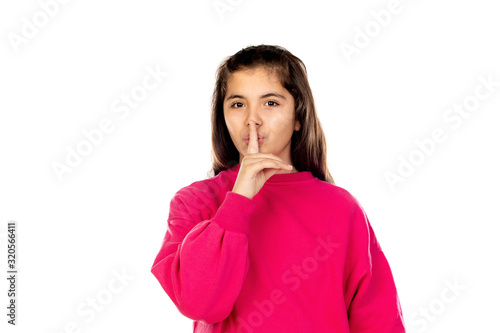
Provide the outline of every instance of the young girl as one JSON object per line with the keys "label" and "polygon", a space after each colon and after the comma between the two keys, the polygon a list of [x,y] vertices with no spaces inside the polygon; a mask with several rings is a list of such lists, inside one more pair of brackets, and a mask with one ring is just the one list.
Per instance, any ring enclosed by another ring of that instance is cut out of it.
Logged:
{"label": "young girl", "polygon": [[344,189],[335,185],[327,167],[325,137],[317,117],[304,63],[282,47],[261,45],[248,47],[227,58],[218,69],[212,108],[212,134],[213,176],[180,189],[171,200],[167,231],[151,271],[182,314],[194,320],[194,332],[250,333],[255,332],[328,332],[345,333],[349,332],[398,333],[405,332],[401,308],[391,270],[364,211],[355,197]]}

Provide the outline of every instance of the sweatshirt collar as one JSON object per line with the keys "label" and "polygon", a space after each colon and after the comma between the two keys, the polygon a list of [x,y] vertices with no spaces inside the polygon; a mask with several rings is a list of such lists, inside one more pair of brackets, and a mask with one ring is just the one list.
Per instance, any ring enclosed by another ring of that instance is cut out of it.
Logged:
{"label": "sweatshirt collar", "polygon": [[[268,179],[266,183],[274,184],[293,183],[306,181],[311,180],[315,178],[310,171],[299,171],[301,172],[287,173],[279,174],[275,174]],[[240,169],[240,164],[238,164],[229,169],[235,180]]]}

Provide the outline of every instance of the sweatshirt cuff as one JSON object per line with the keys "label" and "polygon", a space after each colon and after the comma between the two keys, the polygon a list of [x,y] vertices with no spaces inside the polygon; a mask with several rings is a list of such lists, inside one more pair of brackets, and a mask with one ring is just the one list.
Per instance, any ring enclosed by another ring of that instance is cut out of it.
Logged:
{"label": "sweatshirt cuff", "polygon": [[234,192],[228,191],[223,202],[218,209],[213,219],[220,226],[225,229],[246,234],[249,232],[249,226],[250,216],[255,207],[254,201],[244,196]]}

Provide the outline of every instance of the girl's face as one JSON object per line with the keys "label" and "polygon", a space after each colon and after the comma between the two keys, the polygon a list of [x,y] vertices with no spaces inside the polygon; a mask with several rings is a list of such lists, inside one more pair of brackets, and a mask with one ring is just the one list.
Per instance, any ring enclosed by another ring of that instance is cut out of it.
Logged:
{"label": "girl's face", "polygon": [[291,155],[291,140],[293,132],[300,130],[300,122],[295,120],[295,104],[293,96],[281,85],[277,75],[262,67],[258,67],[254,69],[246,69],[235,72],[229,77],[227,84],[227,91],[223,106],[225,122],[232,140],[240,155],[239,164],[247,153],[249,133],[250,133],[249,121],[252,120],[256,123],[256,127],[259,138],[259,153],[271,153],[281,158],[285,163],[292,164]]}

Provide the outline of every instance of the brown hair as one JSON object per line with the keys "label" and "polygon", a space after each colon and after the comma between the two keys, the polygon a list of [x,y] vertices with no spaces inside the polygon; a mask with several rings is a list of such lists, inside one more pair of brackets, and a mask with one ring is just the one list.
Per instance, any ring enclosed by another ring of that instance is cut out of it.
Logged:
{"label": "brown hair", "polygon": [[335,184],[327,165],[327,155],[326,140],[319,120],[316,113],[314,101],[307,77],[306,67],[302,61],[283,47],[268,45],[259,45],[246,47],[233,55],[226,58],[219,67],[216,74],[216,81],[212,98],[212,112],[211,116],[212,130],[211,136],[212,146],[212,176],[216,176],[222,171],[232,167],[239,163],[239,153],[231,139],[224,119],[223,104],[227,89],[227,83],[230,75],[239,70],[263,67],[276,73],[282,85],[293,96],[295,103],[295,119],[300,121],[301,127],[300,131],[295,131],[292,137],[291,150],[292,162],[298,171],[309,171],[320,180]]}

